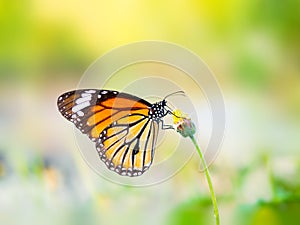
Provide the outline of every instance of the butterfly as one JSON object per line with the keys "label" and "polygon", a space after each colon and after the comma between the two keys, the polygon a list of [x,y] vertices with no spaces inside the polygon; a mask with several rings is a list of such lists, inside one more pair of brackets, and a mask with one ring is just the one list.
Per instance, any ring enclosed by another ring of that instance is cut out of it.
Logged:
{"label": "butterfly", "polygon": [[167,96],[161,101],[152,104],[145,100],[130,94],[111,90],[84,89],[70,91],[63,94],[58,98],[57,102],[58,110],[66,119],[70,121],[84,134],[85,134],[95,143],[97,151],[101,159],[109,169],[121,175],[130,177],[139,176],[149,169],[153,161],[155,148],[156,143],[160,126],[164,129],[173,129],[172,125],[165,125],[163,119],[168,114],[172,114],[171,108],[167,104],[166,98],[171,95],[175,94],[184,93],[181,91],[175,92]]}

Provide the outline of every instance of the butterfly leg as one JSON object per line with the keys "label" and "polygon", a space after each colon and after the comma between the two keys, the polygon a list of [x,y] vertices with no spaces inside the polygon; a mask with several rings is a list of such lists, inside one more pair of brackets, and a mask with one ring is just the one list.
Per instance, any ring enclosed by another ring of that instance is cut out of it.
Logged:
{"label": "butterfly leg", "polygon": [[162,126],[161,124],[162,130],[173,129],[174,129],[173,125],[169,125],[168,123],[168,125],[164,124],[164,122],[162,119],[161,122]]}

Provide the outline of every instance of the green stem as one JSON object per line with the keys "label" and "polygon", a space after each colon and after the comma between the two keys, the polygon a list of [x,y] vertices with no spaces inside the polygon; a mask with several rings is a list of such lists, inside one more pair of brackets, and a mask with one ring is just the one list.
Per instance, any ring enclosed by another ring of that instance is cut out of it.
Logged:
{"label": "green stem", "polygon": [[216,221],[216,225],[218,225],[220,224],[219,213],[218,209],[217,202],[214,191],[210,175],[204,158],[199,146],[198,145],[193,135],[190,135],[190,137],[197,150],[201,160],[202,166],[203,164],[205,174],[209,187],[209,188],[211,195],[212,202],[214,210],[214,213]]}

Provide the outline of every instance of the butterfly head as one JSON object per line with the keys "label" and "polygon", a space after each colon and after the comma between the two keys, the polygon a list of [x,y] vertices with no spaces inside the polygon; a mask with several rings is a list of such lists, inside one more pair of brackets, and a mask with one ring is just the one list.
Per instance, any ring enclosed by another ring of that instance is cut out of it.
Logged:
{"label": "butterfly head", "polygon": [[165,99],[164,100],[154,103],[151,107],[149,111],[149,118],[152,118],[156,120],[159,120],[167,114],[167,110],[165,109],[167,102]]}
{"label": "butterfly head", "polygon": [[171,93],[166,96],[165,97],[163,100],[155,103],[150,107],[149,113],[148,117],[153,119],[157,121],[160,121],[162,117],[166,116],[169,112],[170,113],[172,114],[172,110],[167,104],[167,103],[166,99],[171,96],[180,95],[186,96],[184,95],[186,94],[182,91],[177,91],[172,93]]}

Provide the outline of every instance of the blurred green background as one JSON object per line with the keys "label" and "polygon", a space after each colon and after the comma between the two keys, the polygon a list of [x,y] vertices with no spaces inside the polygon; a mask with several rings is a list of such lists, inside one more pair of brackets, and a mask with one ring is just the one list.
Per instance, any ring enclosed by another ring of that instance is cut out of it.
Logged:
{"label": "blurred green background", "polygon": [[0,5],[0,107],[0,224],[168,224],[172,225],[191,224],[214,224],[212,210],[204,175],[198,172],[199,161],[192,161],[176,176],[161,184],[145,188],[130,188],[117,185],[100,178],[87,166],[77,150],[70,124],[63,120],[56,108],[56,98],[64,91],[74,89],[83,73],[92,61],[111,49],[134,41],[151,40],[160,40],[177,43],[195,52],[207,63],[216,76],[224,94],[227,113],[227,128],[223,146],[218,157],[210,169],[214,182],[220,208],[221,224],[256,224],[286,225],[297,224],[300,218],[300,18],[300,0],[279,1],[275,0],[181,1],[109,1],[1,0]]}

